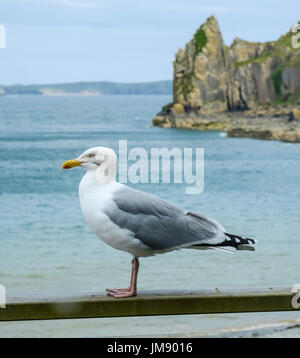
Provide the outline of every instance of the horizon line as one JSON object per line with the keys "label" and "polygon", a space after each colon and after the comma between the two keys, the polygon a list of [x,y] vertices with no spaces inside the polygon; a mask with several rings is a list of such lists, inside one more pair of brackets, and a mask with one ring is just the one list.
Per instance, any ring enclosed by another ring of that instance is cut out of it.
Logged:
{"label": "horizon line", "polygon": [[173,81],[173,79],[166,79],[164,80],[143,81],[137,82],[121,82],[105,80],[93,80],[95,81],[89,80],[80,80],[63,82],[45,83],[36,83],[24,84],[20,83],[8,84],[2,84],[1,82],[0,86],[6,87],[13,86],[35,86],[56,85],[74,84],[87,83],[102,83],[123,84],[130,84],[128,85],[137,84],[143,84],[152,83]]}

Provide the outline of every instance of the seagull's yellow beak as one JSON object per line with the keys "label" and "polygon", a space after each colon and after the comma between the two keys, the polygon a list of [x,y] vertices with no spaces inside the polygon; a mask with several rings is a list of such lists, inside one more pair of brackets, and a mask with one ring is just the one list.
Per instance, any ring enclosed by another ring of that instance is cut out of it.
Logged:
{"label": "seagull's yellow beak", "polygon": [[74,167],[79,166],[83,163],[82,162],[75,159],[67,161],[64,163],[63,162],[62,169],[70,169]]}

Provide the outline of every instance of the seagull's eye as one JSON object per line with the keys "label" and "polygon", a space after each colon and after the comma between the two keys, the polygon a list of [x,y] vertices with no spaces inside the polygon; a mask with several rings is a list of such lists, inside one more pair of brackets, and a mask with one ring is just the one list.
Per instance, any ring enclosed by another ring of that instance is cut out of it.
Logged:
{"label": "seagull's eye", "polygon": [[89,157],[90,158],[94,158],[95,155],[93,154],[89,154],[88,158]]}

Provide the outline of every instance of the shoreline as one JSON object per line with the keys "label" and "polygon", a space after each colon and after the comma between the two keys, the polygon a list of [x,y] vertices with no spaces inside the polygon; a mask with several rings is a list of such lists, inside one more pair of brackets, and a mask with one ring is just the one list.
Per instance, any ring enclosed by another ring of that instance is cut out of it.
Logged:
{"label": "shoreline", "polygon": [[177,113],[168,107],[163,109],[163,111],[157,114],[152,121],[154,126],[166,128],[178,128],[205,131],[214,130],[227,132],[227,137],[242,137],[269,140],[277,140],[285,142],[300,143],[300,107],[290,107],[285,105],[283,106],[273,106],[238,112],[225,112],[213,114],[205,114],[201,115],[196,113]]}
{"label": "shoreline", "polygon": [[227,329],[222,329],[213,333],[207,332],[179,333],[171,334],[149,335],[140,335],[121,336],[121,338],[152,338],[156,337],[163,338],[300,338],[300,324],[299,320],[292,321],[294,322],[289,321],[273,323],[269,324],[258,324],[254,326],[248,326],[244,328],[240,327],[235,329],[231,328]]}

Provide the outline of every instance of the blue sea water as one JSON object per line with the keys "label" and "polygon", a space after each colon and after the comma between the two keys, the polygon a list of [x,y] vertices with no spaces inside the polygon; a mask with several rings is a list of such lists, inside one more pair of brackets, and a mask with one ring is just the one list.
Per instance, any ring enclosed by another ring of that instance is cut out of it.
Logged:
{"label": "blue sea water", "polygon": [[[299,282],[300,262],[300,145],[250,139],[229,138],[217,131],[205,132],[152,127],[151,120],[163,105],[171,101],[170,96],[127,96],[79,97],[14,96],[0,98],[0,284],[5,285],[9,297],[68,296],[85,293],[103,293],[106,287],[122,287],[128,283],[130,271],[130,255],[110,248],[95,236],[86,225],[80,211],[78,196],[78,186],[84,171],[81,167],[67,171],[60,170],[62,162],[77,156],[86,148],[102,145],[118,150],[118,140],[128,140],[128,148],[143,147],[149,151],[151,147],[205,148],[205,186],[202,195],[185,195],[185,184],[128,184],[160,196],[188,210],[198,211],[216,219],[230,232],[258,239],[258,250],[254,252],[243,251],[232,254],[213,251],[182,250],[141,260],[141,269],[139,277],[139,289],[183,289],[291,286]],[[208,315],[110,319],[98,319],[46,322],[22,322],[0,323],[0,336],[102,336],[180,333],[224,330],[300,319],[300,314],[290,313]]]}

